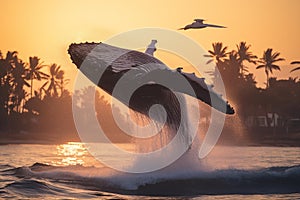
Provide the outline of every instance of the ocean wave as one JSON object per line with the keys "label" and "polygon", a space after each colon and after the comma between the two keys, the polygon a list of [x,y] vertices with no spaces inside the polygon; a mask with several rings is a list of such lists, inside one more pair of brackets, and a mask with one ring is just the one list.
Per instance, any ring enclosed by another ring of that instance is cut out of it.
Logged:
{"label": "ocean wave", "polygon": [[2,165],[0,165],[0,171],[8,169],[13,168],[13,166],[6,164]]}
{"label": "ocean wave", "polygon": [[[164,171],[160,171],[143,174],[132,174],[117,172],[107,168],[85,167],[81,165],[61,167],[43,164],[44,163],[35,163],[34,165],[7,169],[1,171],[1,176],[8,176],[17,177],[18,179],[12,183],[7,184],[5,188],[9,189],[10,191],[28,194],[65,194],[68,190],[70,194],[75,193],[72,188],[92,191],[105,192],[110,192],[122,194],[147,195],[154,196],[180,196],[193,195],[216,194],[275,194],[300,193],[300,165],[284,167],[279,166],[254,170],[229,169],[210,171],[195,171],[191,173],[173,173],[169,174]],[[104,193],[100,193],[97,195],[104,195]]]}

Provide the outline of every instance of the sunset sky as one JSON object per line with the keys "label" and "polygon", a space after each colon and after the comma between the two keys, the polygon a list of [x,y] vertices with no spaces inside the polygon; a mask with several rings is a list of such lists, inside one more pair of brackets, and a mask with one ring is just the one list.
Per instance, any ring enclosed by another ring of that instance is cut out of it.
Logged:
{"label": "sunset sky", "polygon": [[[221,41],[231,49],[242,40],[252,45],[251,49],[254,54],[261,57],[264,50],[271,48],[279,52],[287,61],[278,64],[282,67],[282,73],[275,72],[276,76],[284,78],[300,76],[300,72],[288,73],[293,67],[289,63],[295,60],[300,60],[300,0],[254,0],[250,1],[230,0],[209,0],[187,1],[177,0],[163,1],[159,0],[143,1],[125,1],[75,0],[66,1],[55,0],[51,1],[27,0],[19,0],[13,1],[1,0],[1,10],[0,14],[1,20],[0,50],[4,53],[9,50],[17,50],[21,58],[27,61],[29,56],[38,56],[43,61],[48,64],[55,62],[62,66],[66,70],[68,78],[72,79],[75,75],[76,70],[67,53],[68,45],[74,42],[97,41],[104,41],[116,34],[139,28],[148,27],[166,28],[177,31],[177,29],[192,22],[194,18],[208,19],[207,23],[217,24],[227,26],[227,29],[208,29],[181,31],[181,33],[191,38],[208,50],[213,42]],[[263,70],[250,69],[254,74],[261,85],[265,79],[265,75]]]}

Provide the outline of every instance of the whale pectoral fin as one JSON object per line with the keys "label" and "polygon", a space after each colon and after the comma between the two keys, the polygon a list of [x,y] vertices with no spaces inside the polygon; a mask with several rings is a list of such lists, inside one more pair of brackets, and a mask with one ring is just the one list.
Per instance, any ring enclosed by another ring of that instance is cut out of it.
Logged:
{"label": "whale pectoral fin", "polygon": [[232,106],[227,101],[223,99],[221,94],[217,94],[212,88],[211,86],[205,83],[205,79],[204,78],[200,78],[195,75],[195,73],[190,73],[180,72],[181,75],[184,76],[186,80],[188,80],[193,89],[195,93],[194,97],[202,101],[221,112],[225,113],[226,114],[234,114],[235,112]]}
{"label": "whale pectoral fin", "polygon": [[[223,99],[222,95],[217,94],[212,88],[211,86],[206,84],[204,78],[200,78],[195,75],[195,73],[186,73],[181,71],[175,70],[166,69],[162,70],[161,69],[157,69],[150,72],[143,76],[143,80],[147,80],[147,79],[151,80],[154,76],[156,80],[160,80],[163,83],[169,88],[175,92],[183,93],[198,99],[209,105],[219,111],[226,114],[235,114],[234,110],[227,101]],[[150,84],[161,84],[154,81]]]}

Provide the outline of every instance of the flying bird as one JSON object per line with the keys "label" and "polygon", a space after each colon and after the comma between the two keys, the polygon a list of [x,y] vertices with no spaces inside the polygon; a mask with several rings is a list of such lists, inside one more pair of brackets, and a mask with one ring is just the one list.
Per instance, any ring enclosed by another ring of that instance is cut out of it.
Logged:
{"label": "flying bird", "polygon": [[194,22],[191,24],[185,26],[185,27],[178,29],[179,30],[195,29],[200,29],[208,27],[219,28],[225,28],[227,27],[218,25],[210,24],[202,23],[207,20],[202,19],[194,19]]}

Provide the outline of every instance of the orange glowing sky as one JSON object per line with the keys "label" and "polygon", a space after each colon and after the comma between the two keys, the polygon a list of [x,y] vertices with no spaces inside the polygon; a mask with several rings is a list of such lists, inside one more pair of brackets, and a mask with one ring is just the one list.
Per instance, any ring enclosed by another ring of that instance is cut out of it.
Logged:
{"label": "orange glowing sky", "polygon": [[[201,0],[189,1],[175,0],[163,1],[159,0],[137,1],[72,0],[66,1],[54,0],[50,1],[28,0],[19,0],[15,1],[1,0],[1,10],[0,14],[1,20],[0,50],[4,53],[8,50],[17,50],[21,58],[27,61],[29,56],[38,56],[47,64],[55,62],[64,67],[70,80],[76,73],[75,67],[71,62],[67,53],[68,45],[73,42],[92,41],[104,41],[115,34],[134,29],[146,27],[160,27],[175,30],[193,21],[194,18],[205,18],[210,23],[227,26],[227,29],[209,29],[182,31],[180,32],[194,40],[206,49],[211,49],[212,42],[221,41],[231,49],[240,41],[244,41],[252,45],[251,49],[253,53],[261,57],[264,50],[270,47],[279,52],[287,61],[279,63],[282,67],[282,72],[275,72],[276,76],[283,78],[300,76],[300,72],[288,73],[294,66],[290,66],[290,61],[300,60],[300,28],[299,24],[300,14],[300,0],[254,0],[250,1],[232,0]],[[251,69],[254,74],[261,85],[265,79],[264,71]]]}

